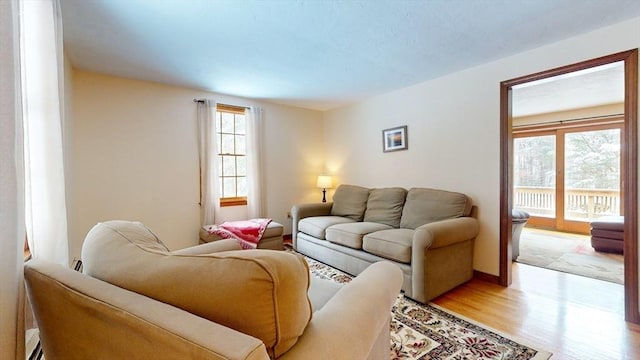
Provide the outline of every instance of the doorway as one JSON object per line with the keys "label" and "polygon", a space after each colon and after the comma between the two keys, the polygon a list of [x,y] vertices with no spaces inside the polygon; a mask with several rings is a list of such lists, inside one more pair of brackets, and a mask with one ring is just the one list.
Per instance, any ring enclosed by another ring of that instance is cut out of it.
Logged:
{"label": "doorway", "polygon": [[[624,227],[625,240],[624,238],[625,265],[624,283],[625,291],[625,319],[630,322],[640,323],[640,315],[638,308],[637,199],[637,153],[638,51],[636,49],[612,55],[501,82],[501,148],[500,245],[500,285],[509,286],[512,280],[511,265],[512,261],[511,212],[514,203],[513,184],[514,186],[513,169],[514,156],[512,127],[513,123],[512,94],[514,87],[536,81],[542,81],[556,76],[569,74],[619,62],[624,63],[624,106],[622,130],[621,165],[621,208],[625,216]],[[566,221],[566,203],[560,213],[564,213],[560,221],[570,225],[572,221]],[[566,199],[566,192],[562,188],[561,199]],[[558,208],[554,206],[555,217],[557,221]],[[557,195],[558,189],[554,189]]]}

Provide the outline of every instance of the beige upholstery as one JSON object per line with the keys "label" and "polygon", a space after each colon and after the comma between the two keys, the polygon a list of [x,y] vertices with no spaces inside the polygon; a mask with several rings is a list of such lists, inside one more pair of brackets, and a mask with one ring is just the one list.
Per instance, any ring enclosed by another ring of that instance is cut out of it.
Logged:
{"label": "beige upholstery", "polygon": [[399,227],[406,196],[407,190],[396,187],[394,188],[390,188],[374,189],[370,190],[363,222],[374,222],[388,225],[395,228]]}
{"label": "beige upholstery", "polygon": [[366,207],[369,194],[369,189],[358,186],[350,185],[341,185],[336,190],[333,197],[333,205],[331,208],[331,215],[335,216],[339,216],[351,219],[355,221],[362,221]]}
{"label": "beige upholstery", "polygon": [[[473,243],[479,231],[478,220],[472,217],[472,204],[470,198],[464,194],[442,190],[423,188],[413,188],[406,192],[398,188],[369,189],[369,199],[364,210],[364,221],[355,221],[351,218],[336,216],[332,208],[336,203],[299,204],[292,207],[292,238],[294,248],[299,252],[354,275],[361,274],[370,264],[383,260],[393,261],[403,272],[404,279],[402,289],[405,295],[421,302],[426,302],[473,278]],[[349,185],[340,185],[336,191],[343,198],[350,198],[349,191],[356,191],[355,198],[360,198],[365,191],[360,187]],[[401,197],[406,193],[406,200]]]}
{"label": "beige upholstery", "polygon": [[413,188],[408,191],[406,201],[403,210],[400,227],[414,229],[422,225],[437,221],[454,218],[464,217],[470,215],[472,205],[471,201],[466,195],[459,193],[433,189],[427,189]]}
{"label": "beige upholstery", "polygon": [[326,229],[326,239],[331,242],[358,249],[362,248],[363,238],[366,234],[386,229],[392,229],[389,225],[371,222],[353,222],[355,223],[336,224]]}
{"label": "beige upholstery", "polygon": [[[197,315],[263,340],[271,357],[278,357],[292,347],[304,330],[311,317],[311,305],[306,296],[309,284],[309,274],[307,264],[301,256],[281,251],[265,251],[255,252],[238,250],[202,255],[168,255],[167,251],[158,250],[160,242],[154,234],[142,224],[137,222],[114,221],[98,224],[87,234],[82,250],[83,271],[91,276],[124,288],[178,307]],[[213,276],[207,277],[201,275],[204,270]],[[302,276],[287,277],[291,272]]]}
{"label": "beige upholstery", "polygon": [[[84,274],[41,261],[30,261],[24,266],[27,288],[41,332],[42,343],[47,360],[96,358],[113,359],[132,358],[139,359],[328,359],[334,358],[388,359],[390,310],[402,283],[401,270],[389,262],[377,262],[346,286],[339,286],[316,280],[309,282],[308,266],[302,257],[281,251],[263,250],[227,250],[235,241],[220,241],[170,253],[151,231],[139,223],[110,222],[96,225],[87,236],[83,249]],[[364,304],[361,299],[375,299]]]}

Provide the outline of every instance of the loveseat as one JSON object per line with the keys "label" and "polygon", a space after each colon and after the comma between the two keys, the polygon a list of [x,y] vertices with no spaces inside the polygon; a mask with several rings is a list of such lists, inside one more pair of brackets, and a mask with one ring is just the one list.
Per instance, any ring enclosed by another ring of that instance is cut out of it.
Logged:
{"label": "loveseat", "polygon": [[296,251],[353,275],[359,274],[372,264],[379,261],[391,261],[403,270],[403,289],[404,295],[424,303],[471,279],[473,275],[473,255],[474,241],[479,231],[478,220],[471,215],[475,210],[469,197],[461,193],[425,188],[413,188],[409,190],[397,187],[371,189],[354,185],[341,185],[336,189],[332,202],[299,204],[292,207],[292,243]]}
{"label": "loveseat", "polygon": [[236,240],[223,240],[172,252],[144,225],[135,222],[113,221],[96,225],[88,234],[82,248],[83,274],[42,260],[31,260],[24,265],[27,290],[40,330],[40,336],[46,359],[350,359],[388,359],[390,340],[390,310],[399,293],[402,280],[401,271],[390,262],[374,264],[345,286],[310,276],[308,265],[302,256],[288,252],[271,250],[241,250]]}

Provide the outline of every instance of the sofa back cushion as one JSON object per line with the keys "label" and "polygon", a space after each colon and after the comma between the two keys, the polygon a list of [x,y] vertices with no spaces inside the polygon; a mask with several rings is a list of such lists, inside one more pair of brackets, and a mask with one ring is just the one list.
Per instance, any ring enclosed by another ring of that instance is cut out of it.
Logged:
{"label": "sofa back cushion", "polygon": [[367,204],[369,193],[369,189],[363,187],[352,185],[347,185],[343,184],[338,187],[333,197],[333,204],[331,210],[331,215],[336,216],[341,216],[349,218],[355,221],[362,221]]}
{"label": "sofa back cushion", "polygon": [[82,247],[83,273],[129,290],[180,308],[196,315],[259,339],[265,344],[270,357],[276,358],[291,348],[303,333],[312,316],[311,305],[307,295],[309,284],[309,272],[307,263],[301,256],[281,251],[251,250],[241,250],[202,255],[174,255],[156,247],[159,240],[144,225],[135,222],[114,221],[97,224],[88,234]]}
{"label": "sofa back cushion", "polygon": [[394,187],[392,188],[382,188],[370,190],[365,212],[364,217],[364,222],[372,222],[384,224],[397,228],[399,227],[403,208],[407,192],[404,188]]}
{"label": "sofa back cushion", "polygon": [[405,228],[414,229],[425,224],[446,219],[469,216],[472,207],[471,200],[465,194],[441,190],[422,188],[413,188],[408,191],[401,218],[400,227]]}

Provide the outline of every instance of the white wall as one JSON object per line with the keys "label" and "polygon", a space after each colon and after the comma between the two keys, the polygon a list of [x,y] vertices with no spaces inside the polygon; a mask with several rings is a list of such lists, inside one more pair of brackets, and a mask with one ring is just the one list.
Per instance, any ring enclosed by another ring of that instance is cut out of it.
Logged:
{"label": "white wall", "polygon": [[[478,207],[481,230],[475,245],[474,266],[476,270],[495,275],[499,274],[499,261],[500,121],[500,82],[549,69],[640,47],[640,17],[625,22],[530,51],[379,96],[342,108],[325,113],[325,143],[327,168],[343,183],[357,184],[370,187],[396,186],[411,187],[431,187],[463,192],[469,195]],[[409,150],[389,153],[382,153],[382,129],[408,124]]]}
{"label": "white wall", "polygon": [[[320,112],[276,105],[189,89],[103,75],[77,70],[73,72],[73,126],[71,139],[73,164],[72,215],[70,232],[73,255],[78,257],[85,234],[97,222],[115,219],[137,220],[147,224],[172,250],[197,244],[199,225],[199,176],[196,137],[196,105],[191,101],[195,98],[214,98],[219,102],[242,106],[255,105],[264,107],[265,137],[264,146],[266,205],[266,216],[285,225],[285,233],[291,233],[291,222],[286,216],[292,205],[300,201],[310,201],[316,194],[312,181],[322,170],[322,116]],[[224,208],[225,214],[219,221],[240,219],[246,216],[245,207]]]}

